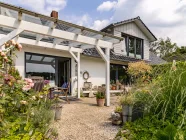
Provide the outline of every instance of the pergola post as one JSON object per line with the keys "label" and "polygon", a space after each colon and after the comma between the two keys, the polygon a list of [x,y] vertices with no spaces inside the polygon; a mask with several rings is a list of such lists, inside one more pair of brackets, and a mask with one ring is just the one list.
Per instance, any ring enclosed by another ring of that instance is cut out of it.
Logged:
{"label": "pergola post", "polygon": [[77,63],[77,93],[79,99],[80,97],[80,52],[77,52],[77,57],[71,50],[71,48],[69,51],[70,53],[76,61]]}
{"label": "pergola post", "polygon": [[77,53],[78,62],[77,63],[77,90],[78,98],[80,98],[80,53]]}
{"label": "pergola post", "polygon": [[105,48],[105,54],[99,45],[99,41],[98,39],[97,44],[95,47],[98,52],[105,62],[105,68],[106,66],[105,72],[106,72],[105,76],[105,80],[107,81],[105,81],[106,87],[106,106],[110,106],[110,48]]}
{"label": "pergola post", "polygon": [[106,83],[105,81],[106,85],[106,106],[110,106],[110,49],[108,48],[106,48],[105,52],[106,50],[106,54],[107,60],[105,63],[106,65]]}

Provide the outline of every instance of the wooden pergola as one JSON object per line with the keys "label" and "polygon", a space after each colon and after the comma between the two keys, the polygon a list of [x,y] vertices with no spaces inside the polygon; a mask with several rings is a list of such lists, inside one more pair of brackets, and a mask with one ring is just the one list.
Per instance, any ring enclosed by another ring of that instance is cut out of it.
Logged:
{"label": "wooden pergola", "polygon": [[[110,107],[110,49],[112,49],[114,44],[119,43],[123,38],[118,37],[105,33],[97,31],[81,26],[77,25],[44,15],[29,11],[19,7],[14,6],[0,2],[1,13],[0,18],[0,27],[9,32],[1,34],[0,43],[1,48],[4,44],[4,43],[12,39],[14,39],[18,42],[22,44],[33,45],[39,47],[51,48],[57,50],[68,51],[76,61],[78,66],[77,69],[77,86],[78,98],[80,98],[80,55],[84,49],[89,48],[96,48],[96,49],[102,58],[105,62],[106,78],[106,105]],[[34,21],[31,21],[32,17],[40,19],[42,24],[39,24]],[[28,33],[30,36],[32,37],[28,37]],[[46,38],[48,39],[46,42]]]}

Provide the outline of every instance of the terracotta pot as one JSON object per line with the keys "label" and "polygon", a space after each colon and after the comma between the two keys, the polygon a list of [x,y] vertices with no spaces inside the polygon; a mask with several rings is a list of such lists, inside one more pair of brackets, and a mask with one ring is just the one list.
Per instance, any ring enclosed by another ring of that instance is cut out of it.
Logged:
{"label": "terracotta pot", "polygon": [[105,99],[96,99],[97,101],[97,105],[101,107],[103,107],[105,102]]}
{"label": "terracotta pot", "polygon": [[112,86],[112,90],[116,90],[116,86]]}

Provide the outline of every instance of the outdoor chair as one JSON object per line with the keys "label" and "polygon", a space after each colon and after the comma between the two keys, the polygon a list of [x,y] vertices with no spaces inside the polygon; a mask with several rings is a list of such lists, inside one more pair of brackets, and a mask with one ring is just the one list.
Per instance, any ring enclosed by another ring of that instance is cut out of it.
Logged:
{"label": "outdoor chair", "polygon": [[34,83],[33,90],[35,90],[37,92],[43,91],[42,90],[44,87],[44,80],[42,81],[38,81]]}
{"label": "outdoor chair", "polygon": [[58,96],[61,94],[65,96],[66,96],[66,100],[70,105],[70,102],[68,98],[68,93],[70,90],[70,83],[69,81],[66,88],[60,87],[56,87],[54,91],[53,90],[53,94],[56,94]]}

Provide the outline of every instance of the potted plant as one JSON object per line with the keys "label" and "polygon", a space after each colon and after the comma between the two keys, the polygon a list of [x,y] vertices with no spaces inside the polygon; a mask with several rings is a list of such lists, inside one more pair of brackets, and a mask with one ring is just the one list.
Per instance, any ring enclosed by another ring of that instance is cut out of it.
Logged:
{"label": "potted plant", "polygon": [[123,124],[122,123],[122,106],[116,106],[115,110],[114,111],[111,115],[112,120],[112,124],[117,125]]}
{"label": "potted plant", "polygon": [[123,123],[128,122],[126,121],[131,121],[132,119],[132,111],[134,102],[134,98],[131,93],[127,94],[126,94],[121,97],[120,102],[122,106],[122,111],[123,119]]}
{"label": "potted plant", "polygon": [[96,96],[97,104],[98,106],[103,107],[105,102],[105,98],[104,93],[100,92],[97,92]]}
{"label": "potted plant", "polygon": [[60,100],[58,96],[58,95],[55,94],[55,106],[54,104],[55,114],[54,119],[56,120],[60,120],[61,119],[62,109],[63,107],[61,103],[59,103],[59,99]]}

